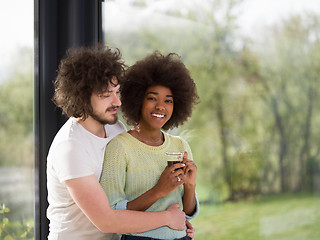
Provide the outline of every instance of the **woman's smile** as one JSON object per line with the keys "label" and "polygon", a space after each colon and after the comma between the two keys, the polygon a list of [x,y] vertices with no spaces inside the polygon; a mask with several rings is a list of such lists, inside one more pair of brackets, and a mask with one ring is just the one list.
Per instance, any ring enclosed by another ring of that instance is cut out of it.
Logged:
{"label": "woman's smile", "polygon": [[165,115],[163,114],[153,113],[151,114],[153,117],[160,118],[161,119],[165,117]]}

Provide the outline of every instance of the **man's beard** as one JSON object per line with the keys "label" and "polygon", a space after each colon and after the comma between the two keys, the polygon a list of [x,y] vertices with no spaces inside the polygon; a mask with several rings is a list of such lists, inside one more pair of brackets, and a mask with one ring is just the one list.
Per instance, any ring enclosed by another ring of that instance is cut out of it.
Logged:
{"label": "man's beard", "polygon": [[[113,119],[107,119],[102,117],[102,114],[97,114],[93,112],[90,116],[95,120],[101,124],[103,125],[108,124],[114,124],[116,123],[118,119],[117,114],[114,114],[109,118],[113,117]],[[118,108],[116,107],[111,107],[107,109],[106,108],[106,113],[109,110],[111,110],[115,108]]]}

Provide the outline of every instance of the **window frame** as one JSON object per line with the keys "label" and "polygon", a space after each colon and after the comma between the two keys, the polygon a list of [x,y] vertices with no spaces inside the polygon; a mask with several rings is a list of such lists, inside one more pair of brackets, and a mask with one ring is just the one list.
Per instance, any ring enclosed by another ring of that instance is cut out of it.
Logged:
{"label": "window frame", "polygon": [[35,0],[34,3],[34,101],[34,157],[35,201],[34,208],[35,206],[34,224],[35,228],[34,233],[35,239],[47,239],[49,231],[49,221],[46,216],[46,211],[48,206],[47,193],[46,159],[49,148],[54,137],[57,132],[67,119],[55,106],[51,100],[54,91],[53,87],[53,83],[60,60],[65,54],[67,49],[71,47],[88,46],[94,45],[103,41],[102,30],[102,0],[59,0],[55,1],[47,0]]}

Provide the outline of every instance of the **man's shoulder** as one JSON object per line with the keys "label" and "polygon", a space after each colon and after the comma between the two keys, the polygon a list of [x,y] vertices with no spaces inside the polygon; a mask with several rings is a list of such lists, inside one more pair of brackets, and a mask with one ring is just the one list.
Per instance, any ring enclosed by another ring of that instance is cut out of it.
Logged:
{"label": "man's shoulder", "polygon": [[62,141],[69,138],[72,132],[74,132],[74,127],[73,123],[71,119],[68,119],[62,126],[58,131],[55,136],[53,142],[60,141]]}
{"label": "man's shoulder", "polygon": [[120,134],[121,133],[126,131],[126,127],[125,126],[122,122],[118,120],[115,124],[109,124],[105,125],[105,127],[107,134],[110,138],[112,138]]}
{"label": "man's shoulder", "polygon": [[52,150],[59,146],[61,146],[60,147],[64,145],[67,147],[71,147],[78,146],[87,145],[86,143],[82,143],[83,141],[87,141],[87,137],[84,133],[83,129],[80,124],[75,121],[75,120],[71,118],[66,121],[66,122],[59,130],[55,136],[50,147],[50,150]]}

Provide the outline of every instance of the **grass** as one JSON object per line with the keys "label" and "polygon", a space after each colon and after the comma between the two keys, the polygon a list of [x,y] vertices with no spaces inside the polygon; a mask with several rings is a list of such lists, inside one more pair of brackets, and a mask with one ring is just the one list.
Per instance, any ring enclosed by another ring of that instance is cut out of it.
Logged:
{"label": "grass", "polygon": [[269,197],[261,197],[258,199],[232,203],[226,203],[218,205],[201,205],[199,215],[191,222],[196,229],[195,240],[276,240],[316,240],[320,239],[320,194],[299,194],[281,195]]}

